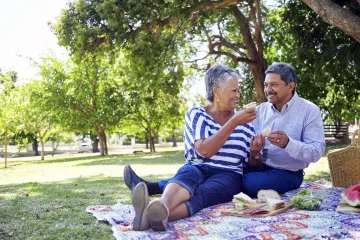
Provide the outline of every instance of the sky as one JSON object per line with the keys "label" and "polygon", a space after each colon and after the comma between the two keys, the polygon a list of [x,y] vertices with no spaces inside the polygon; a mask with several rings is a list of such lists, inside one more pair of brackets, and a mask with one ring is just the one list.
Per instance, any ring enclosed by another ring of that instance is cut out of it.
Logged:
{"label": "sky", "polygon": [[37,70],[32,66],[28,58],[36,60],[52,51],[60,58],[66,58],[67,54],[65,49],[57,45],[57,40],[55,36],[48,25],[49,21],[54,22],[61,12],[61,9],[65,8],[68,0],[0,0],[0,69],[14,70],[18,73],[19,79],[25,81],[36,76]]}

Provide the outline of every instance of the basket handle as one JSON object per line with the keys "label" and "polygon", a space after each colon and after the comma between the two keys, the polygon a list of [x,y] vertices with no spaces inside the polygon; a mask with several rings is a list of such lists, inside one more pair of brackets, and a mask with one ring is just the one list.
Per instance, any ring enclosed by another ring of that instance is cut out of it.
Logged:
{"label": "basket handle", "polygon": [[[351,144],[352,147],[355,147],[360,146],[359,144],[360,138],[360,133],[359,129],[356,129],[353,134]],[[358,135],[358,141],[356,141],[356,135]]]}

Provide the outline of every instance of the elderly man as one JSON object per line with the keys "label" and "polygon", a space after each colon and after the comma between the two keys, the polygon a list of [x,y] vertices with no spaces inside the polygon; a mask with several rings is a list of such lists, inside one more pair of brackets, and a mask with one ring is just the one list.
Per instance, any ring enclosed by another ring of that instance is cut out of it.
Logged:
{"label": "elderly man", "polygon": [[[320,110],[316,105],[304,99],[299,97],[295,90],[297,79],[295,71],[291,65],[284,63],[274,63],[265,71],[266,75],[264,83],[264,89],[268,102],[260,104],[257,108],[257,116],[253,123],[257,133],[261,133],[263,129],[268,127],[272,130],[268,136],[263,138],[265,142],[265,146],[261,153],[257,156],[252,156],[253,158],[264,160],[260,167],[254,168],[248,167],[244,169],[244,177],[242,185],[243,191],[251,197],[256,197],[259,190],[264,189],[272,189],[282,193],[298,188],[302,183],[304,174],[304,170],[310,163],[318,161],[324,153],[325,147],[324,130]],[[157,194],[161,194],[168,182],[167,178],[156,183],[151,182],[147,182],[137,176],[130,166],[124,167],[124,180],[126,185],[131,189],[138,183],[142,181],[146,183],[148,187],[149,195]],[[264,144],[259,141],[259,145]]]}

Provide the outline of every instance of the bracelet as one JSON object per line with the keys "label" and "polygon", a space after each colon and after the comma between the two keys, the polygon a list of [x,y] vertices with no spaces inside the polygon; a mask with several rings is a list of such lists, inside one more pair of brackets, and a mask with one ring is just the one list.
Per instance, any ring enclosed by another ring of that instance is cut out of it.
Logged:
{"label": "bracelet", "polygon": [[250,157],[254,159],[257,160],[261,159],[262,155],[260,153],[259,155],[253,156]]}

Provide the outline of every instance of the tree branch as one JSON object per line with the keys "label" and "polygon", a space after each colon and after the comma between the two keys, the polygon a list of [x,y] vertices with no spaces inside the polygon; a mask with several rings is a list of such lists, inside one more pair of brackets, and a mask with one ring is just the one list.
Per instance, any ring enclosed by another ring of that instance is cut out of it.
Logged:
{"label": "tree branch", "polygon": [[[189,17],[190,17],[192,13],[200,11],[213,11],[219,9],[225,8],[238,4],[239,2],[243,2],[245,0],[229,0],[217,1],[213,1],[207,0],[209,1],[202,1],[198,3],[191,7],[180,10],[180,16]],[[148,30],[153,30],[157,28],[158,27],[162,27],[166,26],[169,27],[173,27],[177,25],[179,21],[178,17],[173,17],[169,17],[164,19],[156,19],[154,22],[148,23],[128,33],[134,37],[136,37],[141,31]]]}
{"label": "tree branch", "polygon": [[242,57],[238,57],[236,56],[231,53],[223,51],[220,52],[220,51],[211,50],[209,53],[209,54],[218,55],[225,55],[231,58],[236,61],[240,62],[244,62],[249,64],[254,63],[254,61],[248,58]]}
{"label": "tree branch", "polygon": [[309,6],[312,10],[320,16],[323,21],[333,26],[337,27],[358,41],[360,41],[360,17],[357,16],[350,11],[346,9],[341,7],[335,3],[330,0],[303,0],[303,2]]}
{"label": "tree branch", "polygon": [[245,54],[242,52],[238,50],[240,49],[245,49],[247,48],[243,45],[245,44],[236,44],[228,42],[225,38],[219,35],[213,35],[211,36],[212,40],[219,39],[219,42],[217,43],[220,43],[225,46],[239,53],[240,54]]}
{"label": "tree branch", "polygon": [[254,42],[251,36],[251,33],[248,20],[241,12],[238,8],[237,6],[231,6],[231,10],[233,11],[234,16],[236,19],[240,27],[240,31],[242,35],[244,44],[249,53],[248,56],[250,59],[255,61],[257,60],[259,56]]}

